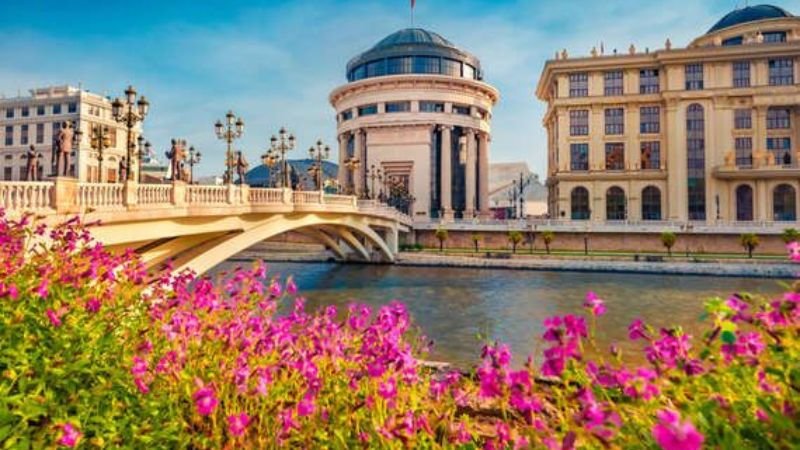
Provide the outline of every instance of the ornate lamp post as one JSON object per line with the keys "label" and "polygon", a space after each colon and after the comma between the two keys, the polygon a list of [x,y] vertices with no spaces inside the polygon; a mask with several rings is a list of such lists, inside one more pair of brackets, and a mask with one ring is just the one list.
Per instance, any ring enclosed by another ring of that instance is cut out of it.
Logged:
{"label": "ornate lamp post", "polygon": [[104,151],[111,147],[110,131],[108,127],[103,125],[99,125],[92,126],[90,138],[90,147],[97,152],[98,170],[98,177],[97,181],[101,183],[103,182],[103,169]]}
{"label": "ornate lamp post", "polygon": [[262,155],[262,161],[264,165],[268,167],[269,184],[270,188],[275,186],[275,182],[273,174],[273,169],[280,161],[280,155],[274,151],[270,148],[266,153]]}
{"label": "ornate lamp post", "polygon": [[193,174],[194,166],[201,162],[201,156],[202,156],[200,152],[196,150],[194,146],[190,146],[189,151],[188,163],[190,167],[190,178],[189,183],[194,185],[194,179]]}
{"label": "ornate lamp post", "polygon": [[141,184],[143,175],[142,162],[146,158],[150,158],[153,156],[152,147],[149,141],[146,141],[143,135],[141,135],[137,138],[138,148],[138,157],[140,165],[139,169],[138,178],[139,183]]}
{"label": "ornate lamp post", "polygon": [[225,159],[226,166],[225,177],[226,184],[232,184],[233,180],[233,166],[235,159],[232,149],[232,145],[233,141],[239,138],[243,135],[244,127],[244,120],[240,117],[236,117],[232,111],[228,111],[225,117],[225,122],[218,120],[215,124],[215,131],[216,135],[219,139],[224,140],[227,144]]}
{"label": "ornate lamp post", "polygon": [[352,178],[354,175],[355,171],[359,168],[361,163],[359,159],[353,156],[354,157],[350,157],[344,161],[344,164],[351,176],[351,182],[348,183],[347,190],[346,194],[350,195],[354,194],[354,183],[352,182]]}
{"label": "ornate lamp post", "polygon": [[288,160],[286,156],[286,152],[293,150],[295,147],[295,136],[287,131],[285,127],[281,127],[277,136],[273,135],[270,141],[270,149],[281,157],[279,159],[282,163],[282,183],[281,187],[291,187],[288,165]]}
{"label": "ornate lamp post", "polygon": [[144,95],[137,99],[137,93],[133,86],[129,86],[124,92],[125,96],[125,101],[117,97],[112,103],[112,117],[119,123],[124,124],[127,130],[126,169],[126,181],[133,178],[132,165],[134,155],[133,146],[134,148],[133,129],[136,124],[143,121],[149,111],[149,103]]}
{"label": "ornate lamp post", "polygon": [[323,190],[323,168],[322,161],[328,159],[330,156],[330,147],[323,144],[322,140],[318,140],[316,143],[316,147],[312,146],[309,150],[309,154],[314,163],[310,169],[310,172],[313,172],[315,182],[318,190]]}

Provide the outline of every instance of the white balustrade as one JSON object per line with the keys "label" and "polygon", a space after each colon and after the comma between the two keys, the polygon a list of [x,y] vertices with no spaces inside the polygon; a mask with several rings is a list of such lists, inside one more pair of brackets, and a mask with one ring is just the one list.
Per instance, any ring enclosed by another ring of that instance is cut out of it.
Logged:
{"label": "white balustrade", "polygon": [[332,205],[353,207],[357,206],[354,196],[338,195],[325,195],[323,198],[325,204]]}
{"label": "white balustrade", "polygon": [[312,192],[300,191],[294,191],[293,194],[293,202],[296,204],[304,204],[302,205],[311,204],[322,204],[322,196],[320,192],[316,191]]}
{"label": "white balustrade", "polygon": [[172,204],[172,185],[150,184],[143,184],[137,186],[137,192],[138,204],[147,205]]}
{"label": "white balustrade", "polygon": [[53,186],[53,182],[5,182],[0,184],[0,208],[7,210],[21,210],[25,211],[40,210],[50,208],[50,205]]}
{"label": "white balustrade", "polygon": [[94,183],[80,183],[77,188],[78,194],[77,204],[81,207],[97,209],[120,208],[124,207],[124,185],[120,184]]}
{"label": "white balustrade", "polygon": [[186,187],[186,203],[191,204],[218,204],[220,205],[227,204],[227,194],[228,190],[227,186],[199,185],[191,185]]}
{"label": "white balustrade", "polygon": [[276,204],[283,204],[283,193],[282,189],[256,188],[250,188],[249,193],[249,199],[250,203],[255,205]]}

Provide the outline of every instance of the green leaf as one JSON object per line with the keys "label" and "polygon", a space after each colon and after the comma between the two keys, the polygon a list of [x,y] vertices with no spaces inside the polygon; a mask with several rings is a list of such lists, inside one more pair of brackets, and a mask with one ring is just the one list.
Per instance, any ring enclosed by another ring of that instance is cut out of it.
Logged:
{"label": "green leaf", "polygon": [[731,344],[735,343],[736,339],[736,335],[734,332],[725,330],[721,334],[721,341],[727,344]]}

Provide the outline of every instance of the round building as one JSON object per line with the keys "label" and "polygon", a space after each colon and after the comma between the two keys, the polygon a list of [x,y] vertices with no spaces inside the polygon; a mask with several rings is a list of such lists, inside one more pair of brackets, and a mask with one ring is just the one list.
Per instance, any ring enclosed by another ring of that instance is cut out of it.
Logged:
{"label": "round building", "polygon": [[354,57],[347,65],[347,83],[330,93],[330,101],[336,112],[339,147],[339,183],[344,191],[366,198],[386,198],[396,194],[398,189],[406,192],[410,201],[402,207],[417,220],[468,218],[489,214],[488,193],[489,152],[491,137],[491,112],[499,97],[498,90],[484,82],[480,60],[434,32],[416,28],[401,30],[386,37],[369,50]]}

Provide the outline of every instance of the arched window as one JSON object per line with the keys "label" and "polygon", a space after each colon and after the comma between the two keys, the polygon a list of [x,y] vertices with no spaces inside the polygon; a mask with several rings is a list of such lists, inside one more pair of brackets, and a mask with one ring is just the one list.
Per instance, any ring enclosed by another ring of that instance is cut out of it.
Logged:
{"label": "arched window", "polygon": [[626,202],[625,193],[621,188],[614,186],[607,190],[606,197],[606,216],[607,220],[626,220]]}
{"label": "arched window", "polygon": [[661,193],[660,189],[654,186],[648,186],[642,190],[642,220],[661,220],[662,216],[661,209]]}
{"label": "arched window", "polygon": [[795,190],[792,186],[785,184],[781,184],[774,189],[773,194],[773,217],[775,221],[796,221],[796,194]]}
{"label": "arched window", "polygon": [[687,109],[686,131],[687,135],[687,160],[688,212],[689,220],[706,220],[705,170],[705,133],[704,110],[700,104],[692,104]]}
{"label": "arched window", "polygon": [[736,198],[736,220],[741,221],[753,221],[753,191],[750,185],[743,184],[737,187],[735,192]]}
{"label": "arched window", "polygon": [[589,193],[587,189],[583,187],[575,187],[571,193],[571,216],[572,220],[587,220],[590,218]]}

